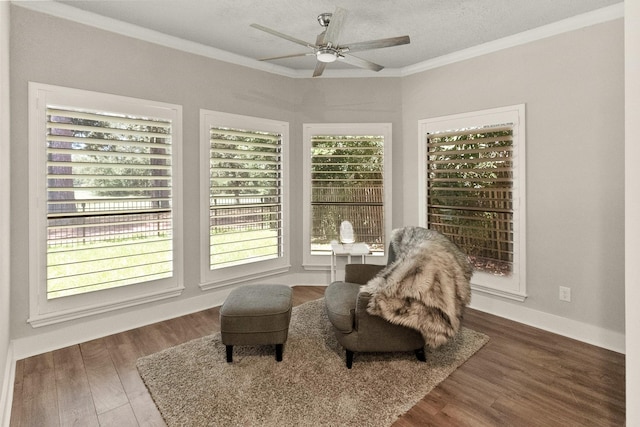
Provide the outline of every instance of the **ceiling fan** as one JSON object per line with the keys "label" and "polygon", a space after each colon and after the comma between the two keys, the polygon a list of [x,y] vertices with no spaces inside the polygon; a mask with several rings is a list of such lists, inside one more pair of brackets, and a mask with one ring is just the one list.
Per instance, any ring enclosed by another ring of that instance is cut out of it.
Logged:
{"label": "ceiling fan", "polygon": [[364,59],[351,55],[351,52],[357,52],[366,50],[397,46],[410,43],[409,35],[347,44],[339,44],[338,40],[347,12],[344,8],[337,7],[334,13],[321,13],[317,19],[319,23],[325,30],[318,35],[315,44],[309,43],[258,24],[251,24],[252,27],[303,46],[309,48],[311,52],[300,53],[260,59],[260,61],[264,61],[304,56],[314,56],[318,60],[312,77],[321,76],[327,64],[339,60],[352,65],[377,72],[385,67]]}

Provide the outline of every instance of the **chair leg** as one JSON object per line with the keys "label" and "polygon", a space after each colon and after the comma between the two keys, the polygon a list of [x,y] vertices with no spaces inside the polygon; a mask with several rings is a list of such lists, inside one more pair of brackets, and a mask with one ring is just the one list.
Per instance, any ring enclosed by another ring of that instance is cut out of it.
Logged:
{"label": "chair leg", "polygon": [[276,360],[277,362],[281,362],[282,360],[283,348],[283,344],[276,344],[275,351],[276,349]]}
{"label": "chair leg", "polygon": [[415,352],[417,359],[422,362],[426,362],[426,356],[424,350],[424,348],[418,348],[420,349],[416,349]]}
{"label": "chair leg", "polygon": [[231,345],[226,345],[226,359],[228,363],[230,363],[232,362],[232,358],[233,346]]}
{"label": "chair leg", "polygon": [[349,350],[346,350],[346,367],[349,369],[353,368],[352,367],[353,362],[354,352]]}

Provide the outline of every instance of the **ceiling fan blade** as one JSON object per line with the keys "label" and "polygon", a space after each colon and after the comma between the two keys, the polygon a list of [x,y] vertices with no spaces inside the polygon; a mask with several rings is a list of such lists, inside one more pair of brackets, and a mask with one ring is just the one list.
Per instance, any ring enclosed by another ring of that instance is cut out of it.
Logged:
{"label": "ceiling fan blade", "polygon": [[342,61],[355,66],[373,71],[381,71],[384,67],[380,65],[367,60],[362,59],[354,56],[345,54],[340,56],[339,59]]}
{"label": "ceiling fan blade", "polygon": [[409,36],[398,36],[400,37],[395,37],[383,39],[361,42],[349,44],[346,44],[341,48],[348,49],[347,52],[355,52],[373,49],[377,49],[381,48],[397,46],[411,43]]}
{"label": "ceiling fan blade", "polygon": [[347,14],[347,10],[337,7],[335,11],[332,15],[329,22],[324,39],[324,44],[329,44],[330,42],[332,46],[336,46],[339,44],[337,42],[345,20]]}
{"label": "ceiling fan blade", "polygon": [[316,47],[312,44],[277,31],[255,23],[250,25],[252,27],[268,33],[273,35],[290,41],[303,46],[313,49]]}
{"label": "ceiling fan blade", "polygon": [[321,76],[327,64],[323,62],[319,61],[317,61],[316,66],[314,70],[313,77],[316,77]]}
{"label": "ceiling fan blade", "polygon": [[322,46],[324,43],[326,32],[326,30],[325,30],[319,34],[316,39],[316,46]]}
{"label": "ceiling fan blade", "polygon": [[307,52],[309,53],[302,53],[292,54],[274,57],[262,58],[258,60],[261,61],[265,61],[283,59],[296,57],[307,56],[313,55],[312,51],[311,53]]}

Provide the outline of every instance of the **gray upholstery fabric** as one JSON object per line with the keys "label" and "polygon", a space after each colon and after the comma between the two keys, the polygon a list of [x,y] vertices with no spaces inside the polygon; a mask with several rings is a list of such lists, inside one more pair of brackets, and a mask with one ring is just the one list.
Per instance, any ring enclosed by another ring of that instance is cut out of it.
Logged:
{"label": "gray upholstery fabric", "polygon": [[[367,313],[367,307],[370,295],[361,291],[361,285],[365,284],[377,274],[385,266],[366,264],[347,264],[345,271],[345,282],[338,281],[329,285],[325,292],[325,301],[328,317],[334,329],[335,335],[340,344],[347,350],[355,352],[376,352],[409,351],[423,348],[425,343],[420,333],[412,329],[393,324],[378,316],[374,316]],[[395,253],[390,246],[388,259],[392,262],[395,258]]]}
{"label": "gray upholstery fabric", "polygon": [[361,285],[365,284],[381,270],[385,267],[381,265],[367,264],[348,264],[345,268],[345,282],[354,283]]}
{"label": "gray upholstery fabric", "polygon": [[418,331],[402,326],[393,324],[378,316],[370,315],[367,311],[367,307],[369,303],[369,294],[361,291],[357,294],[355,313],[356,328],[357,333],[342,337],[341,343],[344,347],[353,351],[366,352],[380,352],[407,351],[419,349],[424,347],[424,341],[421,335]]}
{"label": "gray upholstery fabric", "polygon": [[340,284],[335,286],[329,285],[325,291],[325,298],[328,317],[333,326],[340,332],[344,334],[350,333],[354,330],[355,322],[355,304],[360,287],[358,283],[340,282],[334,282]]}
{"label": "gray upholstery fabric", "polygon": [[325,301],[328,317],[335,331],[336,338],[345,349],[358,352],[373,352],[406,351],[414,350],[424,347],[424,341],[420,333],[412,329],[390,323],[381,317],[368,314],[367,309],[370,294],[359,291],[361,285],[347,282],[334,282],[328,286],[325,292]]}
{"label": "gray upholstery fabric", "polygon": [[220,311],[220,322],[222,342],[226,345],[247,345],[280,344],[286,342],[292,306],[292,291],[287,285],[247,285],[233,290],[225,301]]}

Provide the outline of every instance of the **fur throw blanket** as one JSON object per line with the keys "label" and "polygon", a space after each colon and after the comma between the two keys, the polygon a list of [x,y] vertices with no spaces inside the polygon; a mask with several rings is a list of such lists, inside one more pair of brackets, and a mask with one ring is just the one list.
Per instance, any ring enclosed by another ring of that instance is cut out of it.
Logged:
{"label": "fur throw blanket", "polygon": [[444,236],[436,231],[420,227],[405,227],[392,231],[391,244],[396,257],[360,290],[371,293],[370,301],[367,309],[368,313],[382,317],[392,323],[402,325],[419,331],[429,346],[435,348],[445,343],[458,332],[464,307],[470,303],[471,296],[470,281],[473,269],[467,257],[457,246]]}

